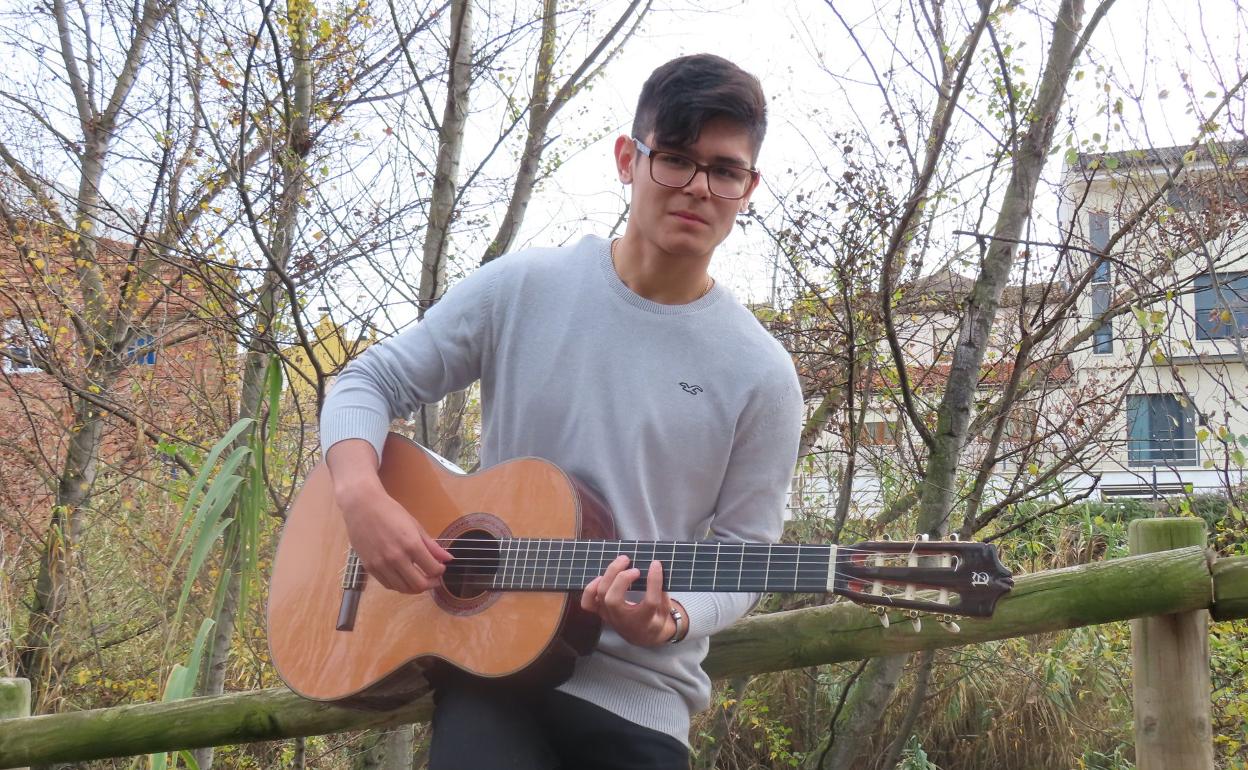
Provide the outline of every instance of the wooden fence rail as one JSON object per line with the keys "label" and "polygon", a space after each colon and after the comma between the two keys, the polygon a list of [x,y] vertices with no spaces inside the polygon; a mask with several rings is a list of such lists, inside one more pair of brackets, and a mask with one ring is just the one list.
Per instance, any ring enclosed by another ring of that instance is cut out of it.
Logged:
{"label": "wooden fence rail", "polygon": [[[892,624],[885,629],[872,611],[844,603],[747,618],[715,636],[704,668],[714,678],[795,668],[901,652],[950,647],[1137,618],[1207,610],[1214,619],[1248,618],[1248,557],[1221,559],[1211,564],[1204,547],[1192,546],[1018,577],[1014,591],[1001,602],[991,620],[957,620],[962,630],[954,634],[929,617],[918,631],[899,613],[892,615]],[[426,696],[392,713],[367,712],[305,701],[282,687],[165,703],[150,703],[0,721],[0,768],[125,756],[182,749],[271,740],[428,720],[432,708]]]}

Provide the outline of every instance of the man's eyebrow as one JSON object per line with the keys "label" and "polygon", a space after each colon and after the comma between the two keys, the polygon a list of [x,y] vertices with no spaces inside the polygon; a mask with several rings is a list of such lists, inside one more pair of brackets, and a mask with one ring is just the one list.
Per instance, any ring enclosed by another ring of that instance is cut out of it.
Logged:
{"label": "man's eyebrow", "polygon": [[[731,165],[749,169],[753,167],[750,162],[738,156],[724,155],[718,155],[711,158],[707,163],[714,165]],[[670,149],[662,148],[654,148],[657,150],[678,154],[692,158],[693,154],[689,148]]]}

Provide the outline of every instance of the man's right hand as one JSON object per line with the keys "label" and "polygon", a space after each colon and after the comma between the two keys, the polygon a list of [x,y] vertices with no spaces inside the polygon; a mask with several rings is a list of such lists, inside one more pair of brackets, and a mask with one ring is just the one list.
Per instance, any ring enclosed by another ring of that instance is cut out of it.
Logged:
{"label": "man's right hand", "polygon": [[334,482],[335,499],[344,517],[349,540],[369,575],[390,590],[416,594],[435,587],[452,555],[427,533],[415,518],[386,492],[377,474],[377,455],[369,443],[359,440],[347,440],[334,445],[326,456]]}

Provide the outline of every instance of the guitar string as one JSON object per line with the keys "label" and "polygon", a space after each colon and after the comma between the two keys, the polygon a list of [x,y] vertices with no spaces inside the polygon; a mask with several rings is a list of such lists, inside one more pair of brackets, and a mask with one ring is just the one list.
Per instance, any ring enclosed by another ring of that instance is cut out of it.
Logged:
{"label": "guitar string", "polygon": [[[917,553],[923,556],[958,555],[960,548],[939,548],[941,541],[914,541],[908,544],[913,546],[907,550],[882,550],[878,548],[860,548],[855,546],[811,543],[794,544],[790,543],[751,543],[708,541],[626,540],[588,540],[569,538],[513,538],[488,539],[480,542],[503,543],[529,543],[574,544],[578,546],[597,546],[603,544],[646,544],[669,548],[673,545],[690,548],[710,548],[715,546],[781,549],[820,548],[835,547],[839,552],[858,553],[866,555],[901,556]],[[448,543],[465,542],[460,538],[434,538],[440,545]],[[948,541],[949,546],[983,545],[964,541]]]}
{"label": "guitar string", "polygon": [[[622,546],[608,550],[633,551],[635,556],[649,548],[658,561],[667,561],[669,590],[681,570],[689,573],[685,578],[689,588],[712,588],[719,578],[718,561],[725,546],[730,550],[729,559],[734,559],[733,549],[739,549],[739,568],[734,571],[727,567],[723,579],[730,582],[735,576],[739,590],[750,590],[757,587],[741,585],[748,580],[753,584],[760,572],[765,576],[760,590],[774,583],[775,590],[783,584],[788,590],[797,591],[802,580],[813,581],[808,591],[826,587],[826,570],[821,578],[818,571],[823,563],[808,564],[805,575],[800,567],[801,549],[831,549],[830,545],[647,541],[596,541],[536,538],[509,538],[492,541],[496,546],[454,548],[461,554],[455,561],[462,584],[480,588],[499,588],[499,582],[515,584],[537,579],[539,571],[547,582],[553,569],[556,582],[562,582],[565,568],[569,582],[579,570],[581,579],[568,588],[578,587],[587,576],[600,574],[598,565],[590,569],[591,549],[595,546],[602,548],[596,562],[604,569],[610,562],[605,556],[607,545]],[[837,547],[838,551],[884,558],[907,556],[921,549],[931,554],[958,557],[958,552],[939,548],[937,543],[914,541],[908,551],[883,551],[867,548]],[[716,564],[711,566],[699,565],[698,548],[715,548]],[[349,547],[348,567],[367,577],[367,572]],[[886,580],[884,585],[900,591],[913,584]],[[957,567],[951,564],[924,568],[954,571]],[[773,561],[775,555],[795,557],[793,562]],[[659,558],[658,550],[666,548],[671,554],[665,559]],[[572,552],[564,556],[564,546],[573,543]],[[486,553],[487,557],[468,557],[466,553]],[[704,582],[710,577],[711,586],[695,585],[699,580]],[[549,555],[559,546],[559,554],[553,561]],[[513,571],[510,581],[504,576],[507,568]],[[926,590],[939,591],[942,587],[930,585]],[[444,538],[439,540],[453,544],[458,540]],[[500,568],[504,575],[500,582]]]}
{"label": "guitar string", "polygon": [[[667,575],[668,590],[677,590],[685,583],[688,590],[713,588],[718,585],[725,585],[724,590],[757,590],[806,592],[826,590],[826,575],[804,573],[786,568],[792,565],[772,565],[770,572],[765,569],[727,571],[721,575],[709,569],[693,570],[691,574],[677,579],[674,573]],[[567,573],[563,575],[564,567],[546,568],[544,564],[514,568],[510,577],[501,578],[498,569],[461,569],[456,575],[464,585],[498,588],[503,585],[543,587],[568,581],[567,589],[583,588],[587,580],[600,574],[596,567],[566,567]],[[932,591],[947,589],[957,593],[956,586],[945,586],[892,580],[884,582],[884,586],[900,591],[911,585]],[[846,576],[853,582],[866,583],[868,579]],[[739,586],[728,589],[734,578]],[[644,574],[638,580],[645,580]]]}
{"label": "guitar string", "polygon": [[[682,569],[694,569],[715,570],[716,566],[712,561],[712,554],[698,555],[680,554],[673,556],[669,554],[654,554],[640,550],[609,556],[584,553],[562,554],[551,557],[543,551],[537,550],[504,552],[491,549],[474,549],[471,555],[457,549],[452,551],[455,557],[450,564],[470,566],[475,564],[490,565],[506,562],[511,565],[521,560],[533,560],[535,568],[540,569],[548,566],[562,568],[592,561],[605,567],[620,555],[629,556],[631,567],[639,568],[648,567],[650,562],[657,561]],[[774,569],[799,566],[799,559],[756,554],[720,554],[719,558],[731,569],[735,563],[747,567],[757,566],[765,569],[769,564]],[[859,563],[851,566],[869,568],[938,570],[942,572],[955,573],[960,569],[957,565],[912,567],[905,565],[880,565]],[[801,568],[808,571],[813,571],[827,566],[830,561],[803,564]],[[805,554],[809,559],[814,554]]]}
{"label": "guitar string", "polygon": [[[496,565],[506,561],[509,566],[519,561],[534,561],[532,565],[516,565],[523,569],[567,568],[579,563],[583,565],[592,559],[605,567],[619,555],[643,557],[639,561],[660,561],[678,569],[715,570],[715,564],[705,565],[713,554],[675,553],[661,553],[641,547],[619,549],[619,554],[608,557],[607,553],[616,549],[603,550],[595,557],[588,548],[565,553],[562,548],[557,556],[551,557],[555,550],[550,541],[532,541],[517,548],[457,547],[451,551],[456,554],[453,564],[469,566],[475,564]],[[779,569],[798,566],[802,554],[810,558],[823,554],[793,552],[777,554],[773,553],[748,552],[732,553],[726,555],[728,567],[738,560],[743,567],[758,566]],[[927,565],[919,569],[957,572],[958,565]],[[858,564],[863,567],[890,567],[897,569],[916,569],[907,565]],[[353,554],[344,570],[356,567],[364,569]],[[817,561],[806,565],[806,570],[817,570],[828,563]],[[716,549],[718,559],[725,559],[722,549]],[[500,541],[507,545],[521,541]],[[815,548],[827,548],[819,546],[807,546]],[[890,554],[898,557],[905,554]]]}

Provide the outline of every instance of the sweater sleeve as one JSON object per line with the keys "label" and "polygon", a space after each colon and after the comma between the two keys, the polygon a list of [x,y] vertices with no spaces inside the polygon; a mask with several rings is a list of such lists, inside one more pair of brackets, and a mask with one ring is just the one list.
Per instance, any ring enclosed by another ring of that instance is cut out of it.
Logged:
{"label": "sweater sleeve", "polygon": [[391,420],[408,415],[422,404],[434,403],[451,392],[466,387],[481,376],[484,354],[492,346],[491,307],[502,262],[502,258],[480,268],[448,290],[417,325],[388,340],[370,347],[343,370],[330,389],[320,416],[320,443],[323,456],[338,441],[357,437],[370,441],[380,458]]}
{"label": "sweater sleeve", "polygon": [[[784,514],[795,468],[802,421],[802,398],[795,372],[790,368],[771,390],[771,398],[757,409],[744,414],[735,440],[709,532],[709,540],[728,542],[777,542],[782,532]],[[688,615],[690,639],[708,637],[730,625],[748,612],[761,596],[756,593],[671,592],[670,596],[683,604]]]}

